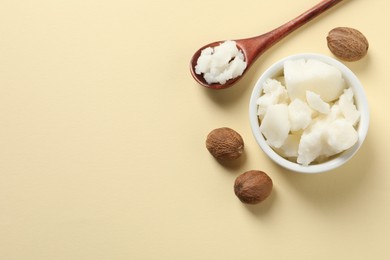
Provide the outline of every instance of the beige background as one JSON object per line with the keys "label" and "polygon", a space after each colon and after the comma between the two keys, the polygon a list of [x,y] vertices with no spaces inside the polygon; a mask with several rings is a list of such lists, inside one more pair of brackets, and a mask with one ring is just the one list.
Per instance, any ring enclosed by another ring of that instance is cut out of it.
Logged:
{"label": "beige background", "polygon": [[[211,41],[253,36],[272,29],[316,4],[318,0],[243,0],[236,3],[222,0],[168,1],[114,0],[0,0],[0,260],[105,259],[320,259],[390,259],[390,201],[389,132],[390,90],[389,83],[390,38],[388,32],[390,1],[348,0],[292,34],[261,57],[238,85],[224,91],[212,91],[197,85],[191,77],[188,68],[190,57],[195,50]],[[328,31],[337,26],[355,27],[366,35],[370,43],[369,55],[362,61],[347,64],[358,76],[365,87],[371,110],[371,124],[366,141],[357,155],[341,169],[318,175],[302,175],[284,170],[268,160],[255,142],[249,126],[248,105],[250,94],[257,79],[268,66],[285,56],[302,52],[315,52],[333,56],[327,48],[325,38]],[[222,165],[214,160],[205,148],[204,142],[209,131],[220,126],[234,127],[243,137],[246,145],[244,157],[236,162]],[[234,195],[232,185],[238,174],[251,169],[265,170],[274,181],[274,191],[269,199],[257,206],[244,206]]]}

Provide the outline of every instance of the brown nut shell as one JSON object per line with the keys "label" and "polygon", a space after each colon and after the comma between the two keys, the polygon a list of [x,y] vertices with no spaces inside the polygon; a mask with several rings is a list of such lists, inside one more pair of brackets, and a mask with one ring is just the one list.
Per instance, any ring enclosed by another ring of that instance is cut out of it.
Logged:
{"label": "brown nut shell", "polygon": [[242,202],[248,204],[256,204],[261,202],[268,198],[272,191],[273,185],[272,179],[263,171],[252,170],[244,173],[237,177],[234,186],[234,191],[236,195],[240,200]]}
{"label": "brown nut shell", "polygon": [[333,54],[338,58],[344,61],[349,61],[347,62],[356,61],[362,59],[367,54],[369,46],[368,40],[366,38],[361,32],[353,28],[345,27],[336,27],[330,31],[327,37],[327,43],[328,47]]}
{"label": "brown nut shell", "polygon": [[236,159],[242,155],[244,150],[244,143],[241,135],[232,129],[227,127],[224,127],[215,129],[208,134],[206,141],[206,147],[211,154],[218,160],[232,160]]}

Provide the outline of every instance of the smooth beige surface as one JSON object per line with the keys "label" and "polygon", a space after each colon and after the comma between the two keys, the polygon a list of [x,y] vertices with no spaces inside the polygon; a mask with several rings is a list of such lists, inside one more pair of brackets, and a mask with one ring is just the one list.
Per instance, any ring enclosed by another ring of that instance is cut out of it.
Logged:
{"label": "smooth beige surface", "polygon": [[[390,1],[348,0],[297,31],[274,47],[256,63],[241,82],[228,90],[212,91],[198,86],[190,76],[188,65],[192,52],[210,41],[253,36],[272,29],[316,4],[317,0],[259,0],[229,2],[218,0],[179,1],[103,0],[2,0],[0,4],[0,260],[63,260],[132,259],[136,260],[209,259],[390,259],[390,186],[389,135],[390,89],[389,85],[390,37],[388,33]],[[269,65],[288,55],[303,52],[314,52],[330,55],[325,40],[328,30],[338,26],[356,27],[366,35],[370,43],[369,54],[363,61],[347,64],[358,76],[365,87],[371,110],[371,124],[366,141],[357,155],[341,169],[318,175],[301,175],[283,170],[267,159],[255,142],[250,129],[248,115],[249,97],[256,80]],[[234,127],[243,137],[246,144],[244,157],[233,163],[221,164],[212,158],[205,148],[205,139],[209,131],[220,126]],[[270,198],[256,206],[245,206],[233,194],[233,184],[237,175],[251,169],[264,170],[274,180],[274,190]]]}

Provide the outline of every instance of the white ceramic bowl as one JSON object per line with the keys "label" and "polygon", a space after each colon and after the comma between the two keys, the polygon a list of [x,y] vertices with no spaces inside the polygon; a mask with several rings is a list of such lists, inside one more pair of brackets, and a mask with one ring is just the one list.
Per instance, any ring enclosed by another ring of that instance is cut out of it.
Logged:
{"label": "white ceramic bowl", "polygon": [[[261,75],[254,88],[250,99],[249,112],[251,128],[257,142],[266,155],[279,165],[289,170],[302,173],[318,173],[332,170],[342,165],[354,156],[361,146],[367,134],[369,125],[369,111],[367,99],[363,87],[358,79],[352,71],[342,63],[328,56],[311,53],[303,53],[287,57],[277,62],[270,67]],[[322,163],[305,166],[295,163],[284,158],[277,154],[267,143],[259,128],[259,122],[257,114],[257,106],[256,101],[262,92],[262,87],[265,80],[273,77],[282,75],[284,63],[287,60],[303,59],[315,59],[324,62],[337,68],[342,72],[344,78],[349,86],[353,89],[355,98],[355,103],[361,114],[360,121],[357,126],[358,138],[358,142],[352,147],[329,160]]]}

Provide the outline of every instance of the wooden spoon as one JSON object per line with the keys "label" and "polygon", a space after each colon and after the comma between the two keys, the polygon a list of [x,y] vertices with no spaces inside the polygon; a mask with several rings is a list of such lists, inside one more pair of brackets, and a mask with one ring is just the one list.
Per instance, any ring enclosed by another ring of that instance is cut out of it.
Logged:
{"label": "wooden spoon", "polygon": [[344,0],[324,0],[294,19],[273,30],[259,36],[243,39],[235,40],[238,48],[242,50],[247,64],[246,68],[241,76],[229,80],[224,84],[215,83],[209,84],[206,82],[202,74],[195,74],[195,67],[202,50],[208,47],[215,47],[224,41],[214,42],[204,46],[197,51],[193,56],[190,62],[190,70],[193,77],[199,84],[205,87],[213,89],[223,89],[229,87],[235,83],[240,79],[256,60],[257,58],[271,47],[289,34],[303,25],[328,9]]}

